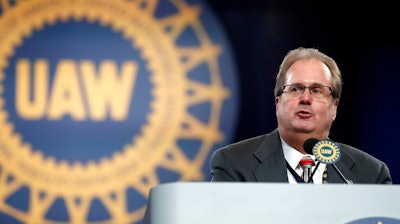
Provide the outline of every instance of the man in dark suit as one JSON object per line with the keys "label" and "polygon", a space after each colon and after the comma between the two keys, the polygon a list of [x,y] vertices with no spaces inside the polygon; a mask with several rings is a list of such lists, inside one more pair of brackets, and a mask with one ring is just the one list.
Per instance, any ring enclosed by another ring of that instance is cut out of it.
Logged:
{"label": "man in dark suit", "polygon": [[[313,48],[298,48],[288,52],[280,66],[276,79],[276,84],[274,89],[276,112],[278,128],[270,133],[252,138],[228,145],[214,152],[211,161],[212,182],[230,181],[245,182],[282,182],[295,183],[304,182],[302,177],[304,169],[300,162],[306,154],[316,161],[315,155],[311,155],[303,147],[306,140],[312,138],[323,141],[329,140],[329,132],[336,115],[342,90],[342,80],[341,73],[336,63],[332,58]],[[341,143],[337,143],[340,153],[340,160],[332,164],[326,163],[314,163],[311,169],[312,173],[310,182],[317,183],[393,184],[389,169],[385,163],[370,155],[356,148]]]}

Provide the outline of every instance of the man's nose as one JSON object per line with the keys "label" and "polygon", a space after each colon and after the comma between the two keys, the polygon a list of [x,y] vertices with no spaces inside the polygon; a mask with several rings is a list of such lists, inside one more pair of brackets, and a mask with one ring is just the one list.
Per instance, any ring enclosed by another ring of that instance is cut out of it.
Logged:
{"label": "man's nose", "polygon": [[306,98],[304,99],[312,98],[311,92],[309,88],[305,88],[303,92],[302,93],[301,98]]}

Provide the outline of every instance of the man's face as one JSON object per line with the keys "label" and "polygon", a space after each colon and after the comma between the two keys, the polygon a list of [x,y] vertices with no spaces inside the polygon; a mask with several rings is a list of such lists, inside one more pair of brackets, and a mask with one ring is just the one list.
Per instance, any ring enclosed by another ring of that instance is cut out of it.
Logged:
{"label": "man's face", "polygon": [[[307,87],[301,96],[294,96],[286,91],[280,96],[275,98],[276,114],[278,121],[278,125],[280,132],[301,133],[309,133],[313,136],[318,137],[327,137],[329,133],[329,130],[336,116],[338,101],[333,99],[333,95],[329,94],[325,97],[318,99],[312,96]],[[306,87],[319,85],[332,87],[330,72],[326,65],[320,61],[315,59],[304,59],[296,62],[288,69],[286,79],[285,85],[298,84]]]}

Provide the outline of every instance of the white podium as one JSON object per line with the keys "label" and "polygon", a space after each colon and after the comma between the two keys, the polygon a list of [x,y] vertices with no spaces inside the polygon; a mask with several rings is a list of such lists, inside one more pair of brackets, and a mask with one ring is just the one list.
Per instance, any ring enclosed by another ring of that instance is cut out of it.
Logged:
{"label": "white podium", "polygon": [[147,206],[146,214],[143,220],[145,224],[254,224],[266,223],[277,224],[285,223],[292,224],[299,224],[303,223],[312,224],[322,224],[371,223],[372,218],[376,223],[389,224],[400,224],[400,185],[381,185],[309,184],[262,183],[194,182],[176,182],[162,184],[151,189]]}

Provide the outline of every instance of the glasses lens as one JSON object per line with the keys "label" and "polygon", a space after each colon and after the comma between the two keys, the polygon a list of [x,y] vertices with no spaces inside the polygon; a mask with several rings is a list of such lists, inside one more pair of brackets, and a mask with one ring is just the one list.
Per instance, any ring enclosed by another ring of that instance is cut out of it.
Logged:
{"label": "glasses lens", "polygon": [[331,94],[331,88],[327,86],[321,85],[315,85],[308,87],[302,85],[296,84],[292,84],[294,85],[285,85],[283,89],[283,92],[286,93],[292,97],[301,97],[304,93],[305,89],[309,89],[309,93],[313,98],[320,99],[327,97]]}

